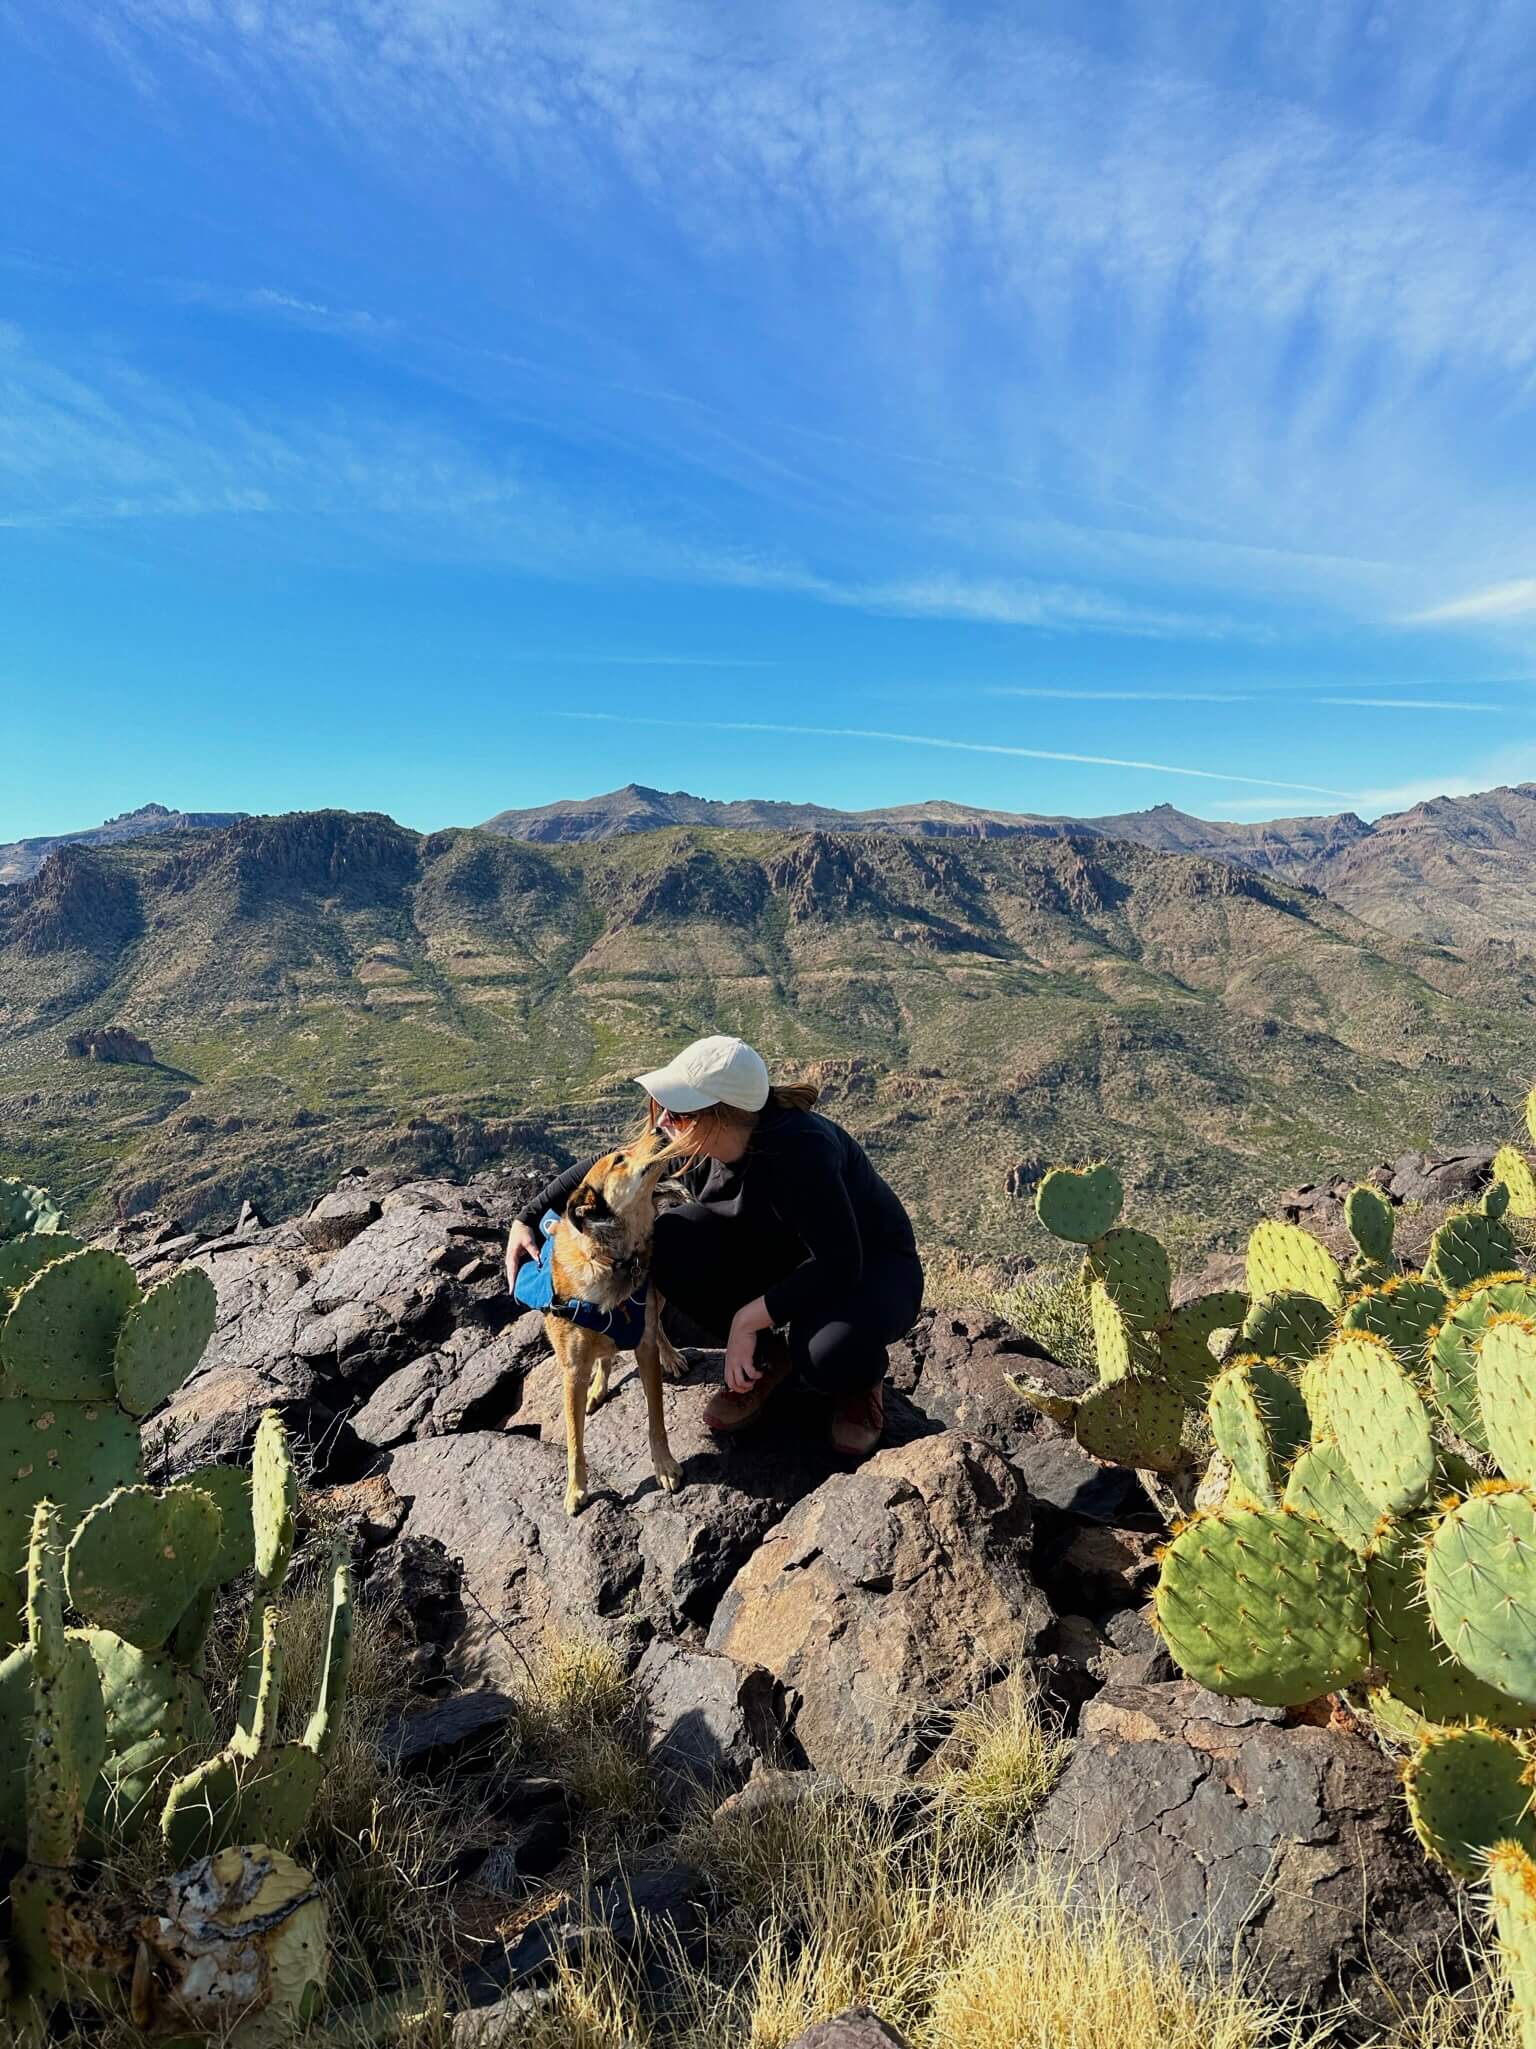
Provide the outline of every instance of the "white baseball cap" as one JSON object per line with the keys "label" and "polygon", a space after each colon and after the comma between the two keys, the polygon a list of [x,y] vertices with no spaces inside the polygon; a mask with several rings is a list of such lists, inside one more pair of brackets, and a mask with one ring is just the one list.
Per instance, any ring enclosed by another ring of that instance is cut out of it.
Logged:
{"label": "white baseball cap", "polygon": [[768,1072],[761,1055],[737,1037],[718,1035],[694,1041],[665,1066],[634,1079],[664,1109],[682,1114],[700,1111],[721,1103],[746,1111],[760,1111],[768,1099],[770,1088]]}

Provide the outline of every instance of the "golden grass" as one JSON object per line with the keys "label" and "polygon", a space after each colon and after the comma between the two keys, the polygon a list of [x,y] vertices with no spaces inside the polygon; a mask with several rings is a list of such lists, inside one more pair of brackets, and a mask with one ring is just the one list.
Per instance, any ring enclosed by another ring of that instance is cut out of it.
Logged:
{"label": "golden grass", "polygon": [[925,1254],[925,1299],[931,1306],[954,1311],[977,1309],[1001,1317],[1032,1338],[1064,1365],[1091,1371],[1096,1368],[1087,1293],[1074,1266],[1040,1267],[1021,1275],[1007,1273],[994,1264],[944,1247]]}
{"label": "golden grass", "polygon": [[519,1690],[509,1737],[509,1763],[517,1767],[532,1763],[559,1780],[586,1815],[589,1843],[644,1828],[658,1812],[657,1790],[644,1758],[637,1701],[620,1657],[607,1645],[572,1637],[552,1638],[531,1661],[527,1680]]}

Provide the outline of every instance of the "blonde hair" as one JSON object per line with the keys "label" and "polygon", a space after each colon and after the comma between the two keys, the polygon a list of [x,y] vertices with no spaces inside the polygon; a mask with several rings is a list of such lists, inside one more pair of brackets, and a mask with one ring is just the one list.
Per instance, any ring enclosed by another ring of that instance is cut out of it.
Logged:
{"label": "blonde hair", "polygon": [[[670,1112],[675,1124],[682,1122],[687,1128],[673,1133],[676,1146],[684,1156],[695,1155],[704,1149],[716,1135],[727,1132],[751,1136],[763,1111],[748,1111],[721,1102],[695,1113]],[[809,1111],[819,1099],[820,1089],[813,1084],[795,1083],[771,1086],[766,1106],[784,1110]],[[639,1135],[655,1132],[663,1109],[654,1099],[648,1099],[646,1121]]]}

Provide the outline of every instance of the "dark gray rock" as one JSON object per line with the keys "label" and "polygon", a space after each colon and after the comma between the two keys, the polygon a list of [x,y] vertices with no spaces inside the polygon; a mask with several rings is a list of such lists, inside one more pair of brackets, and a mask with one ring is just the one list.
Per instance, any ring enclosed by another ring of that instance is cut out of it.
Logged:
{"label": "dark gray rock", "polygon": [[316,1251],[338,1251],[379,1218],[382,1213],[380,1202],[366,1190],[353,1186],[343,1186],[322,1197],[300,1222],[299,1230],[305,1244]]}
{"label": "dark gray rock", "polygon": [[404,1445],[392,1454],[388,1475],[395,1491],[411,1503],[402,1535],[436,1539],[463,1567],[465,1625],[452,1653],[453,1668],[465,1684],[515,1686],[525,1673],[525,1661],[551,1633],[596,1635],[627,1654],[635,1654],[648,1632],[637,1601],[644,1569],[634,1519],[613,1499],[598,1495],[573,1519],[564,1510],[565,1462],[562,1451],[529,1436],[473,1431]]}
{"label": "dark gray rock", "polygon": [[685,1798],[695,1788],[711,1788],[719,1794],[742,1787],[756,1767],[779,1767],[789,1755],[783,1690],[769,1673],[758,1667],[741,1666],[730,1658],[659,1640],[648,1645],[634,1675],[644,1709],[648,1757],[666,1791],[673,1798]]}
{"label": "dark gray rock", "polygon": [[463,1634],[466,1618],[462,1592],[463,1570],[439,1542],[403,1531],[394,1540],[364,1560],[358,1583],[358,1601],[379,1611],[400,1636],[402,1661],[419,1687],[442,1678],[450,1651]]}
{"label": "dark gray rock", "polygon": [[1162,1685],[1109,1687],[1083,1710],[1080,1736],[1069,1767],[1036,1816],[1036,1852],[1053,1882],[1089,1907],[1108,1888],[1131,1915],[1167,1929],[1180,1952],[1235,1964],[1310,2010],[1324,2011],[1346,1992],[1374,2018],[1393,1992],[1405,1996],[1441,1952],[1453,1982],[1465,1969],[1453,1886],[1428,1866],[1406,1828],[1395,1769],[1381,1753],[1354,1734],[1327,1727],[1286,1726],[1281,1711],[1218,1698],[1184,1681]]}
{"label": "dark gray rock", "polygon": [[705,1931],[703,1904],[707,1888],[697,1873],[676,1863],[657,1870],[613,1877],[596,1886],[583,1902],[563,1905],[529,1924],[506,1956],[506,1982],[514,1987],[535,1982],[552,1974],[560,1957],[578,1966],[594,1929],[604,1929],[619,1950],[640,1960],[653,1983],[666,1982],[669,1956],[677,1950],[696,1954]]}
{"label": "dark gray rock", "polygon": [[527,1363],[527,1352],[517,1341],[514,1327],[488,1340],[485,1332],[471,1327],[454,1332],[439,1356],[445,1361],[443,1380],[422,1426],[424,1434],[438,1435],[498,1426],[515,1406]]}
{"label": "dark gray rock", "polygon": [[379,1738],[379,1748],[401,1772],[438,1772],[492,1749],[505,1734],[517,1706],[510,1696],[493,1689],[460,1692],[413,1710],[388,1724]]}
{"label": "dark gray rock", "polygon": [[708,1648],[766,1668],[784,1685],[791,1707],[791,1730],[811,1764],[857,1781],[879,1773],[913,1773],[930,1759],[956,1710],[979,1697],[1033,1660],[1053,1619],[1051,1607],[1030,1576],[1031,1508],[1019,1473],[990,1447],[957,1433],[942,1433],[879,1453],[856,1472],[829,1479],[770,1532],[729,1587],[708,1634]]}
{"label": "dark gray rock", "polygon": [[868,2006],[857,2006],[809,2028],[788,2045],[788,2049],[909,2049],[906,2038],[882,2020]]}
{"label": "dark gray rock", "polygon": [[1133,1472],[1101,1465],[1081,1450],[1069,1429],[1027,1407],[1007,1384],[1007,1373],[1041,1379],[1064,1393],[1081,1393],[1089,1377],[1066,1369],[1026,1335],[984,1312],[925,1311],[909,1336],[890,1349],[891,1383],[931,1424],[975,1437],[999,1450],[1019,1471],[1032,1498],[1077,1514],[1110,1520],[1147,1504]]}
{"label": "dark gray rock", "polygon": [[350,1420],[353,1433],[362,1443],[386,1450],[415,1436],[430,1413],[441,1387],[447,1363],[442,1353],[431,1352],[387,1377]]}
{"label": "dark gray rock", "polygon": [[1110,1685],[1154,1685],[1174,1680],[1178,1675],[1164,1643],[1153,1627],[1148,1610],[1124,1609],[1110,1616],[1104,1625],[1104,1633],[1110,1647],[1104,1662],[1105,1678]]}

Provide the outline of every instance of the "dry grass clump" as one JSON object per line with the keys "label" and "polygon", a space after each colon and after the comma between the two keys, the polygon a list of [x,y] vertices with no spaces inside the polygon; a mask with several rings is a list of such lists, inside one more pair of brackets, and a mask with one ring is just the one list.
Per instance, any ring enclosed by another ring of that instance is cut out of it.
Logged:
{"label": "dry grass clump", "polygon": [[1093,1371],[1095,1359],[1087,1293],[1075,1266],[1041,1267],[1019,1275],[945,1247],[925,1255],[925,1300],[932,1306],[956,1311],[977,1308],[1006,1320],[1038,1343],[1065,1366]]}
{"label": "dry grass clump", "polygon": [[531,1661],[510,1728],[508,1763],[516,1769],[532,1764],[560,1780],[586,1817],[589,1844],[644,1828],[658,1812],[657,1789],[645,1761],[639,1705],[621,1659],[609,1646],[578,1638],[552,1638]]}
{"label": "dry grass clump", "polygon": [[1064,1768],[1071,1748],[1053,1721],[1043,1714],[1030,1688],[1015,1678],[958,1715],[940,1757],[938,1785],[950,1831],[998,1854],[1021,1833],[1023,1825]]}

